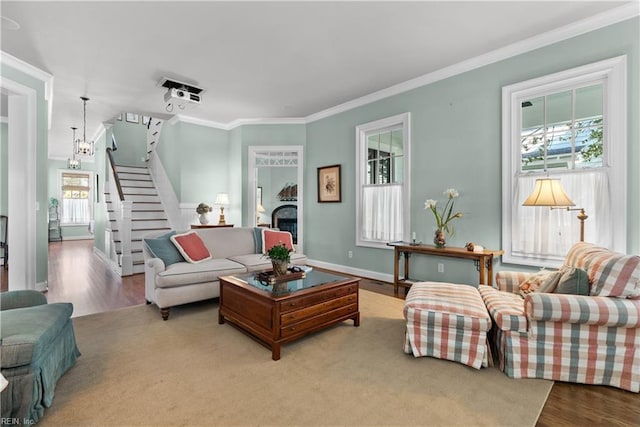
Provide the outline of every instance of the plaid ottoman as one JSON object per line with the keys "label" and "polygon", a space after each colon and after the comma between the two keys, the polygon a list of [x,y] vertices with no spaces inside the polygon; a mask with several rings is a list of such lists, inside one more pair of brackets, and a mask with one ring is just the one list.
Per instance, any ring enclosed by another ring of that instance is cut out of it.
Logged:
{"label": "plaid ottoman", "polygon": [[491,319],[476,287],[467,285],[435,282],[420,282],[412,285],[406,297],[404,308],[404,316],[407,322],[404,349],[405,353],[412,353],[415,357],[428,356],[455,361],[478,369],[489,366],[490,352],[487,340],[487,332],[491,327]]}

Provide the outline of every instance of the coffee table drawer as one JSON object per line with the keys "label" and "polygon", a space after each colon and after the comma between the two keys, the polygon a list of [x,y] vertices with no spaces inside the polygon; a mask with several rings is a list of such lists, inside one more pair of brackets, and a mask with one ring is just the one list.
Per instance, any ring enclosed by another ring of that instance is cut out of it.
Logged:
{"label": "coffee table drawer", "polygon": [[358,312],[358,304],[350,304],[350,305],[317,315],[306,320],[287,326],[281,327],[281,338],[286,338],[297,334],[309,332],[317,327],[321,327],[324,325],[342,317]]}
{"label": "coffee table drawer", "polygon": [[318,304],[328,300],[339,298],[351,294],[357,294],[358,290],[358,283],[353,284],[348,284],[312,294],[289,299],[281,303],[279,312],[284,313]]}
{"label": "coffee table drawer", "polygon": [[357,294],[353,293],[345,296],[327,301],[321,303],[285,313],[281,315],[281,325],[286,326],[298,322],[325,312],[331,311],[341,307],[342,307],[357,303]]}

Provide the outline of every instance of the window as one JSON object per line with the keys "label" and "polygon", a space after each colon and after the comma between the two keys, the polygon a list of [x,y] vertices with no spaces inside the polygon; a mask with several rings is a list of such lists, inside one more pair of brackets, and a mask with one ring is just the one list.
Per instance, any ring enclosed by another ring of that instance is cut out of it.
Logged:
{"label": "window", "polygon": [[60,191],[61,209],[60,216],[62,225],[77,225],[88,224],[92,218],[91,211],[91,188],[92,176],[91,172],[82,172],[60,171]]}
{"label": "window", "polygon": [[409,129],[410,113],[406,113],[358,126],[356,127],[356,138],[357,153],[356,160],[356,221],[357,227],[356,246],[385,247],[387,242],[408,239],[410,202],[409,197],[409,172],[410,144]]}
{"label": "window", "polygon": [[622,56],[509,86],[503,88],[503,235],[504,261],[528,265],[558,266],[570,248],[579,238],[579,223],[576,211],[522,206],[524,199],[532,192],[537,178],[548,177],[560,179],[565,190],[577,207],[584,209],[589,218],[585,221],[585,240],[619,251],[626,251],[626,58]]}

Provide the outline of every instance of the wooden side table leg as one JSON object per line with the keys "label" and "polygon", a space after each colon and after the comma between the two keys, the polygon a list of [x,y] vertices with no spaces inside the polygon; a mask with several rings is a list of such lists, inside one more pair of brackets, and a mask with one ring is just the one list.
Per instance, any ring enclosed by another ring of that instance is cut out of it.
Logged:
{"label": "wooden side table leg", "polygon": [[485,268],[486,262],[486,258],[484,258],[480,260],[479,265],[479,284],[483,286],[486,282],[486,266]]}
{"label": "wooden side table leg", "polygon": [[394,284],[393,282],[394,288],[394,296],[398,297],[398,291],[399,271],[399,260],[401,253],[396,249],[398,248],[394,248]]}
{"label": "wooden side table leg", "polygon": [[493,258],[492,256],[487,259],[488,276],[487,279],[487,283],[489,286],[493,286]]}

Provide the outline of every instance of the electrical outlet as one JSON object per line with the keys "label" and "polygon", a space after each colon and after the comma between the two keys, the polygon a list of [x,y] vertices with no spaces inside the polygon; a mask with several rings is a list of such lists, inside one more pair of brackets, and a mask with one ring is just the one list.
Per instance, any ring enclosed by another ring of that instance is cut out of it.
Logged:
{"label": "electrical outlet", "polygon": [[352,251],[348,251],[348,258],[353,258],[353,253]]}
{"label": "electrical outlet", "polygon": [[439,273],[443,273],[444,271],[444,264],[442,263],[438,263],[438,271]]}

